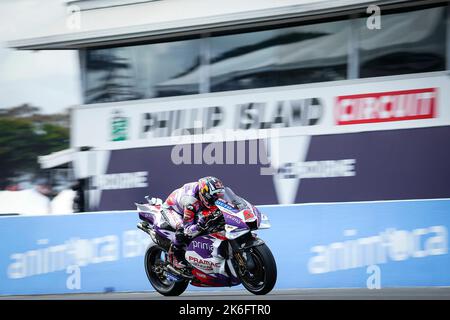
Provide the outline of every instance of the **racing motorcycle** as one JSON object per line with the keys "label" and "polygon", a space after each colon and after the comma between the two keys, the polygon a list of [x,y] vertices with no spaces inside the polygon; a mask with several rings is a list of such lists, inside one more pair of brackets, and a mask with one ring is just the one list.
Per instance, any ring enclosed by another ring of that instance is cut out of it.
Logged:
{"label": "racing motorcycle", "polygon": [[189,272],[184,272],[174,268],[170,262],[171,256],[171,244],[175,239],[176,230],[171,227],[164,215],[161,199],[146,197],[147,203],[135,203],[141,220],[136,227],[149,234],[153,242],[147,249],[144,262],[147,276],[154,289],[163,295],[170,296],[177,296],[183,293],[189,284],[202,287],[216,287],[235,286],[241,284],[250,292],[257,295],[264,295],[271,291],[276,283],[277,271],[275,259],[265,242],[257,237],[254,230],[270,228],[270,223],[267,217],[255,207],[242,198],[237,196],[228,186],[224,193],[224,197],[216,201],[217,210],[211,214],[202,232],[192,239],[187,246],[185,256],[190,265]]}

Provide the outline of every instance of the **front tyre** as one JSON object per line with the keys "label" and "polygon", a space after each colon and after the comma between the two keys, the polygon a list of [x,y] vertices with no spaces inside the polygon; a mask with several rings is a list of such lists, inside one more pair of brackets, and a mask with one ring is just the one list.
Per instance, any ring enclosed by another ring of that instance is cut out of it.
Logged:
{"label": "front tyre", "polygon": [[271,291],[276,283],[277,275],[277,269],[275,260],[270,250],[265,243],[251,248],[245,251],[245,255],[250,255],[253,260],[254,264],[253,268],[251,270],[247,270],[243,273],[239,271],[239,275],[243,285],[247,290],[256,295],[264,295]]}
{"label": "front tyre", "polygon": [[163,271],[164,269],[164,264],[167,258],[168,253],[165,250],[158,246],[153,246],[148,248],[145,255],[145,268],[147,276],[150,282],[156,291],[163,295],[168,296],[177,296],[183,293],[186,289],[190,281],[186,280],[179,282],[175,282],[168,280]]}

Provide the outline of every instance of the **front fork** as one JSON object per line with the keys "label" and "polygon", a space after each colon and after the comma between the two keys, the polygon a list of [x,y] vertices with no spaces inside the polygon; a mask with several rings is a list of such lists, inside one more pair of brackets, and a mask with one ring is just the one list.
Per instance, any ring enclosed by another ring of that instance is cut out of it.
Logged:
{"label": "front fork", "polygon": [[[249,271],[251,272],[253,271],[255,267],[255,263],[253,259],[251,254],[248,253],[250,252],[234,252],[234,257],[238,265],[241,274],[245,275],[244,274]],[[250,248],[249,251],[251,250]]]}
{"label": "front fork", "polygon": [[251,248],[265,243],[249,232],[249,233],[239,238],[233,240],[229,240],[230,244],[232,248],[233,254],[234,259],[237,264],[239,270],[242,275],[249,271],[253,271],[256,265],[251,253],[253,249]]}

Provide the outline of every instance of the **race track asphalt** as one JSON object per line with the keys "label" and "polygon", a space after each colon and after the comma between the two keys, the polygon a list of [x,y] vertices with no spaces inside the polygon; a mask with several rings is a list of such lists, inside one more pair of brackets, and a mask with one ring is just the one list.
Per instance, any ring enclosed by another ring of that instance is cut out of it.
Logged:
{"label": "race track asphalt", "polygon": [[78,294],[46,295],[10,296],[0,296],[0,300],[97,300],[166,300],[171,299],[194,300],[450,300],[450,287],[435,287],[431,288],[405,288],[363,289],[348,288],[342,289],[292,289],[274,290],[270,293],[264,296],[257,296],[243,290],[209,291],[187,291],[179,297],[165,297],[155,292],[125,292]]}

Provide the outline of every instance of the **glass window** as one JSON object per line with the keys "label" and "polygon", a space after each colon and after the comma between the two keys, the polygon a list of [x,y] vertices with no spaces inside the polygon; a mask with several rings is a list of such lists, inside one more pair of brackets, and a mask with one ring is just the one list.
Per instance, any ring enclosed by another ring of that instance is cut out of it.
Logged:
{"label": "glass window", "polygon": [[271,74],[275,60],[277,47],[275,43],[279,32],[272,31],[265,31],[224,36],[210,38],[210,46],[211,50],[210,59],[210,89],[212,92],[273,86],[277,85],[276,80]]}
{"label": "glass window", "polygon": [[190,94],[195,94],[199,92],[199,84],[200,80],[199,71],[201,67],[200,48],[200,40],[188,40],[182,41],[147,45],[136,47],[136,64],[138,67],[137,73],[140,86],[146,94],[146,98],[172,96]]}
{"label": "glass window", "polygon": [[341,21],[313,25],[225,36],[211,37],[210,81],[211,91],[220,91],[266,87],[345,79],[347,70],[347,42],[348,36],[347,21]]}
{"label": "glass window", "polygon": [[288,44],[280,46],[278,50],[277,68],[280,74],[279,81],[279,85],[299,84],[306,83],[339,80],[343,80],[347,78],[347,61],[349,34],[349,21],[339,21],[279,30],[282,38],[287,40]]}
{"label": "glass window", "polygon": [[[446,44],[446,6],[413,11],[381,15],[381,29],[369,30],[366,25],[367,17],[351,21],[345,20],[269,30],[206,38],[125,47],[87,50],[84,68],[85,103],[120,101],[192,94],[208,91],[212,92],[280,86],[347,79],[347,66],[350,36],[350,26],[357,25],[351,34],[358,34],[358,41],[353,43],[353,48],[357,48],[359,58],[351,61],[352,70],[358,70],[360,78],[445,70]],[[210,62],[204,66],[206,56]]]}
{"label": "glass window", "polygon": [[429,9],[400,13],[381,15],[381,29],[368,29],[366,25],[366,18],[358,20],[359,36],[360,78],[382,76],[445,70],[445,46],[446,42],[445,7],[437,7]]}
{"label": "glass window", "polygon": [[200,68],[200,55],[199,40],[190,40],[174,42],[115,48],[87,50],[86,56],[85,85],[85,103],[91,103],[130,100],[198,93],[199,83],[198,69]]}
{"label": "glass window", "polygon": [[85,103],[107,102],[137,99],[144,97],[136,88],[136,80],[133,76],[133,69],[131,65],[129,48],[111,48],[113,49],[89,50],[86,52],[85,79]]}

